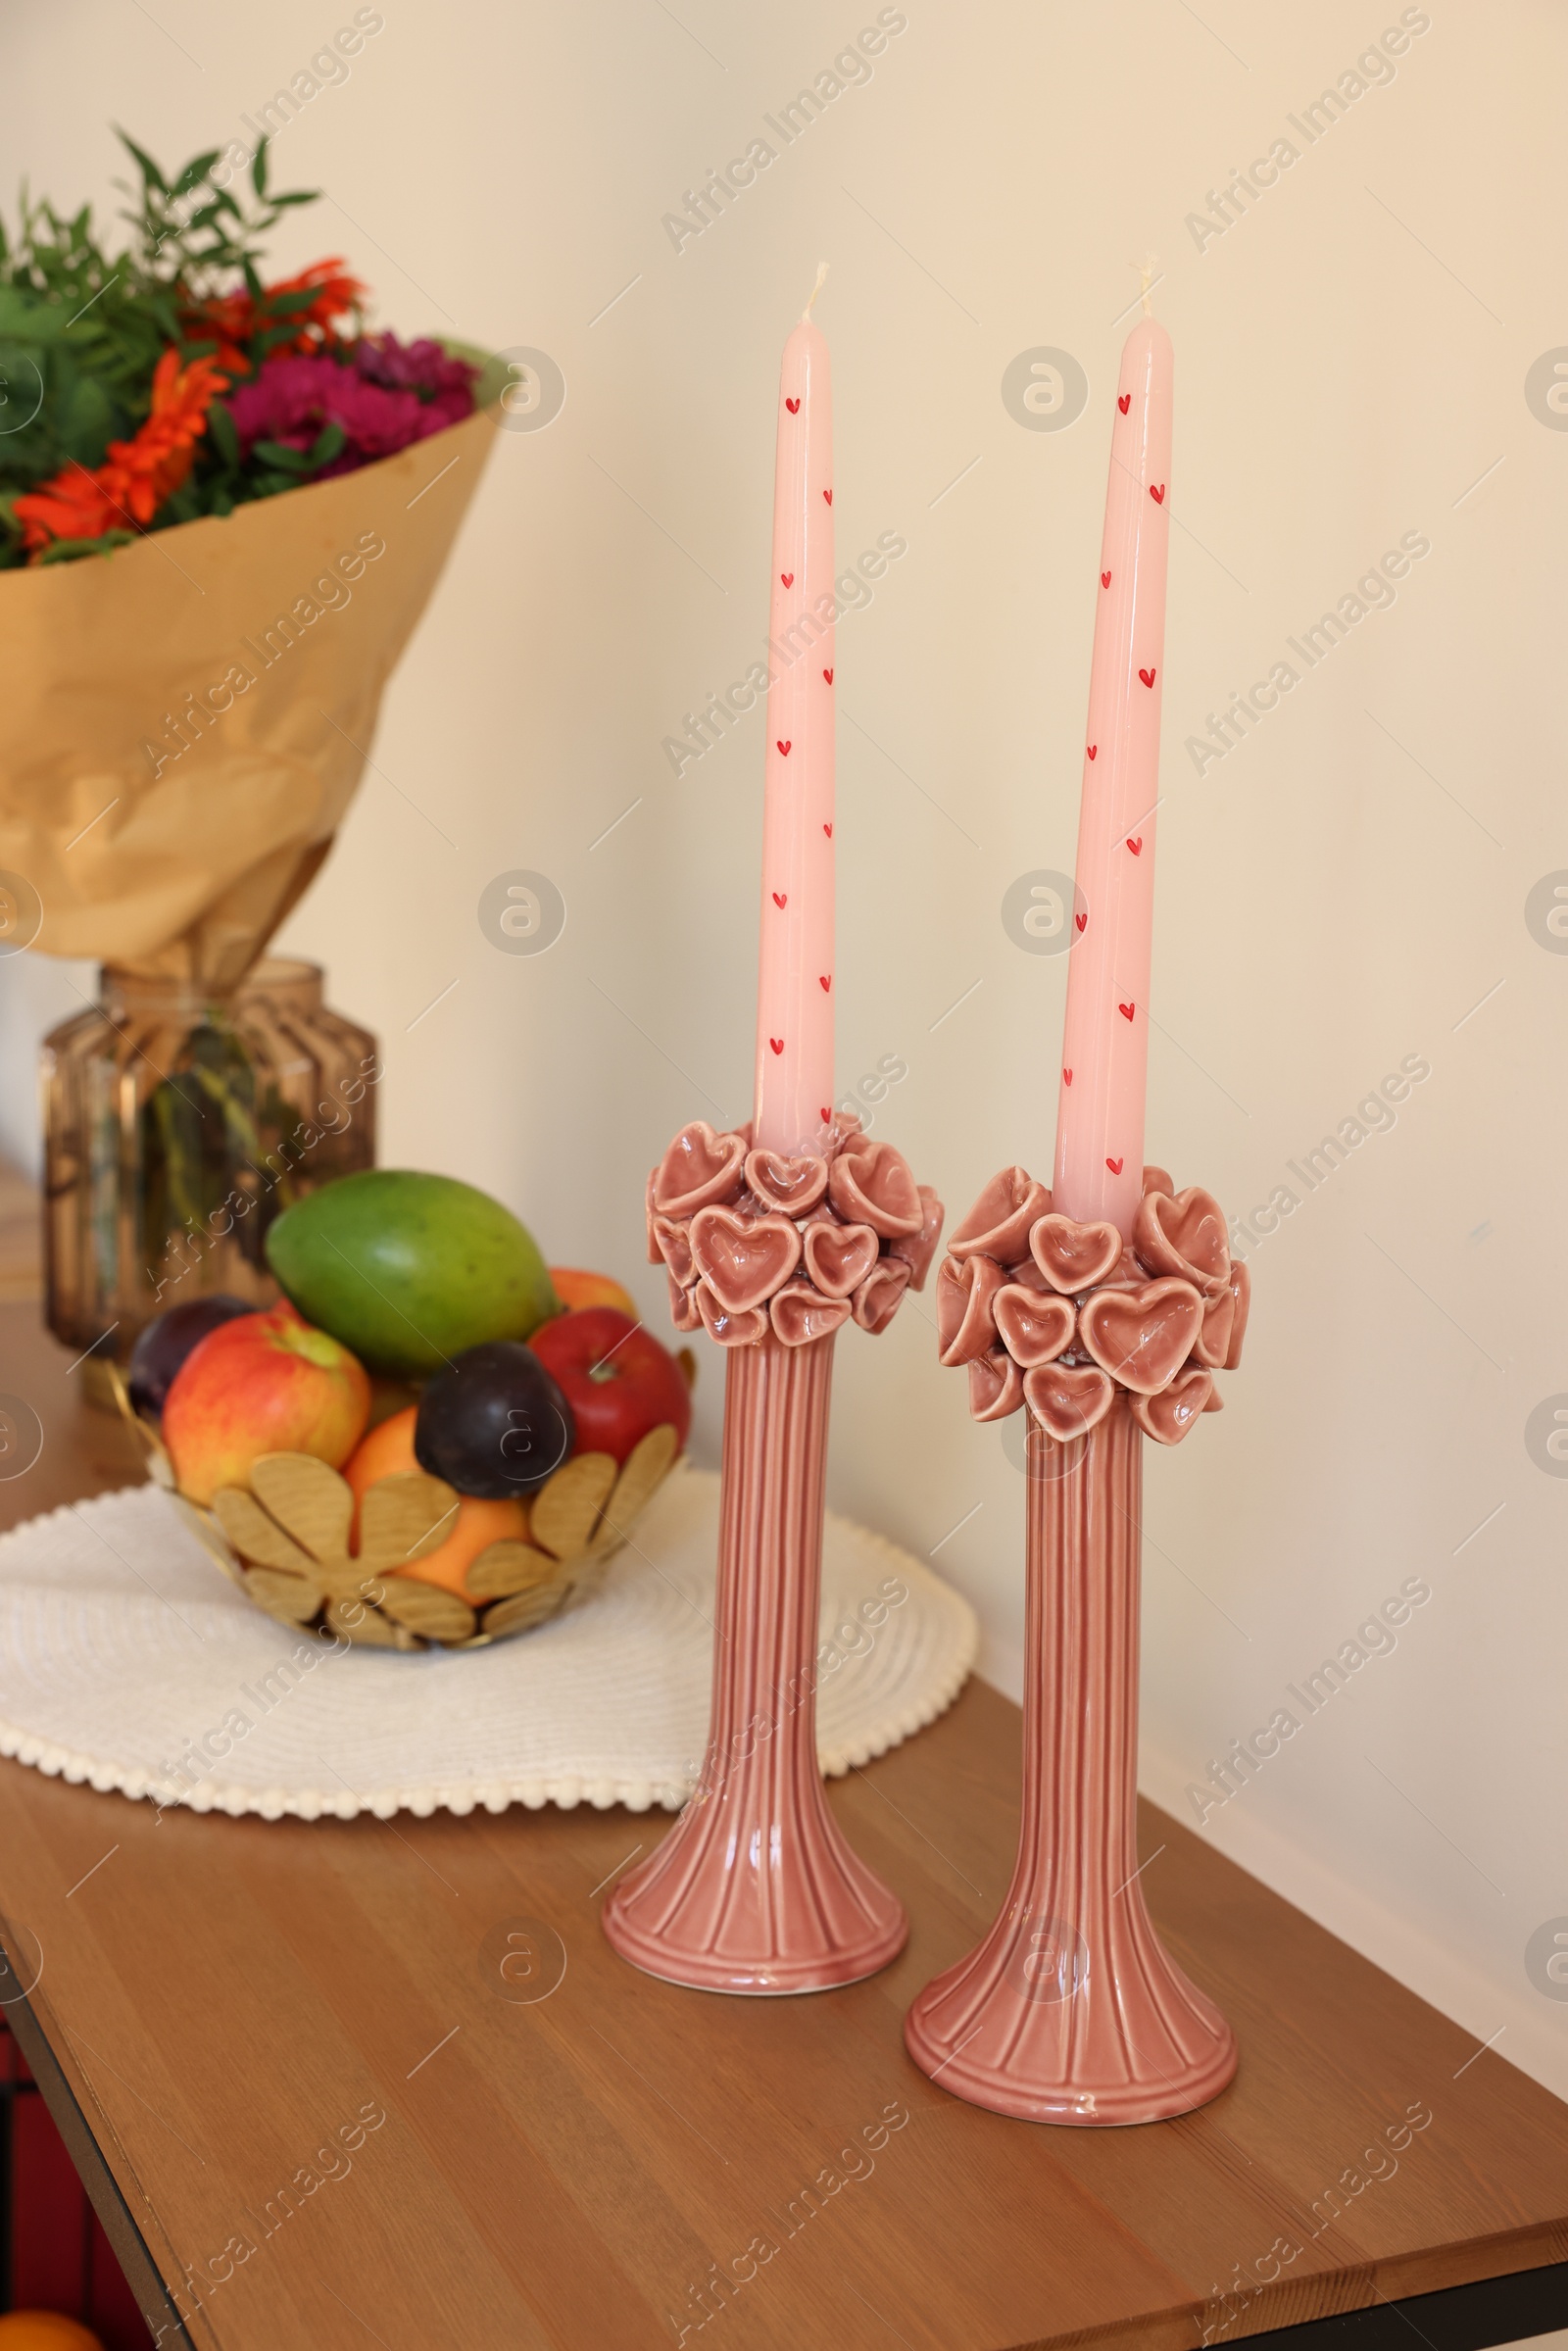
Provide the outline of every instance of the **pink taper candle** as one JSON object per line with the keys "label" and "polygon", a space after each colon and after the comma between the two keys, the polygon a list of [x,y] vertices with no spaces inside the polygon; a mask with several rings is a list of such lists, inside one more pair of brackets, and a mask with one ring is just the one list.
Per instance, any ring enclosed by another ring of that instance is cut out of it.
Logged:
{"label": "pink taper candle", "polygon": [[1152,891],[1168,545],[1173,357],[1168,334],[1147,314],[1128,336],[1120,364],[1098,597],[1076,869],[1078,936],[1070,948],[1053,1200],[1055,1209],[1079,1221],[1109,1220],[1129,1237],[1142,1187],[1152,916]]}
{"label": "pink taper candle", "polygon": [[827,344],[808,315],[810,306],[784,346],[779,396],[770,619],[754,1134],[757,1146],[791,1154],[814,1148],[831,1117],[834,1064],[834,565],[831,389]]}

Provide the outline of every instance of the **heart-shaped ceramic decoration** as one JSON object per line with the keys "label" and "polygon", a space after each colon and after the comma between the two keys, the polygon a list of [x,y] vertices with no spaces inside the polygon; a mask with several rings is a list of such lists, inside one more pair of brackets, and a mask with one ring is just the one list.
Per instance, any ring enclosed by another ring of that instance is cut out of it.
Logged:
{"label": "heart-shaped ceramic decoration", "polygon": [[853,1302],[854,1318],[858,1326],[873,1335],[880,1333],[891,1321],[910,1279],[909,1267],[901,1260],[889,1257],[880,1261],[855,1295]]}
{"label": "heart-shaped ceramic decoration", "polygon": [[784,1345],[793,1347],[829,1336],[848,1320],[852,1309],[848,1298],[826,1298],[807,1282],[792,1282],[773,1296],[769,1309],[773,1331]]}
{"label": "heart-shaped ceramic decoration", "polygon": [[1165,1277],[1130,1291],[1100,1290],[1084,1303],[1079,1312],[1079,1339],[1102,1369],[1135,1393],[1152,1395],[1168,1385],[1191,1351],[1201,1323],[1202,1297],[1189,1281]]}
{"label": "heart-shaped ceramic decoration", "polygon": [[1017,1364],[1000,1348],[993,1352],[970,1360],[967,1367],[969,1384],[969,1408],[975,1421],[988,1422],[1006,1417],[1018,1409],[1023,1400],[1023,1374]]}
{"label": "heart-shaped ceramic decoration", "polygon": [[1053,1206],[1049,1191],[1015,1164],[991,1178],[949,1241],[950,1253],[960,1260],[983,1252],[1005,1266],[1015,1263],[1027,1253],[1030,1227]]}
{"label": "heart-shaped ceramic decoration", "polygon": [[1107,1221],[1079,1223],[1061,1214],[1049,1213],[1038,1218],[1029,1229],[1028,1246],[1037,1265],[1056,1292],[1074,1296],[1095,1286],[1113,1270],[1121,1256],[1123,1245],[1118,1228]]}
{"label": "heart-shaped ceramic decoration", "polygon": [[1208,1192],[1195,1185],[1174,1196],[1152,1191],[1145,1194],[1134,1216],[1133,1245],[1142,1260],[1155,1272],[1184,1278],[1211,1294],[1229,1287],[1230,1257],[1223,1212]]}
{"label": "heart-shaped ceramic decoration", "polygon": [[701,1327],[702,1321],[696,1291],[679,1282],[671,1271],[667,1276],[669,1312],[674,1328],[681,1333],[691,1332]]}
{"label": "heart-shaped ceramic decoration", "polygon": [[877,1260],[881,1247],[878,1235],[867,1224],[842,1225],[823,1219],[805,1228],[805,1273],[822,1294],[833,1298],[849,1298],[862,1285]]}
{"label": "heart-shaped ceramic decoration", "polygon": [[690,1284],[694,1278],[694,1272],[688,1226],[685,1220],[676,1220],[657,1213],[653,1219],[653,1230],[661,1256],[674,1280],[680,1284]]}
{"label": "heart-shaped ceramic decoration", "polygon": [[1135,1396],[1130,1399],[1133,1416],[1148,1435],[1159,1443],[1170,1446],[1181,1442],[1204,1411],[1215,1389],[1211,1371],[1197,1366],[1183,1373],[1162,1392],[1152,1396]]}
{"label": "heart-shaped ceramic decoration", "polygon": [[1031,1411],[1050,1436],[1062,1445],[1087,1434],[1109,1412],[1115,1392],[1105,1372],[1094,1365],[1070,1366],[1055,1362],[1033,1369],[1023,1375],[1023,1393]]}
{"label": "heart-shaped ceramic decoration", "polygon": [[798,1218],[816,1205],[828,1187],[828,1162],[813,1152],[793,1156],[759,1149],[748,1153],[744,1165],[746,1182],[764,1206]]}
{"label": "heart-shaped ceramic decoration", "polygon": [[1044,1296],[1020,1284],[1006,1284],[997,1292],[993,1307],[997,1329],[1009,1355],[1026,1371],[1055,1359],[1069,1344],[1075,1327],[1076,1311],[1070,1298],[1054,1295]]}
{"label": "heart-shaped ceramic decoration", "polygon": [[694,1264],[725,1312],[738,1317],[760,1305],[790,1278],[802,1257],[801,1233],[785,1216],[773,1214],[748,1221],[722,1206],[712,1205],[700,1209],[691,1219],[690,1240]]}
{"label": "heart-shaped ceramic decoration", "polygon": [[732,1313],[721,1302],[706,1281],[701,1281],[692,1294],[696,1299],[701,1319],[710,1336],[724,1347],[750,1346],[761,1338],[769,1328],[768,1314],[763,1307],[754,1306],[741,1313]]}
{"label": "heart-shaped ceramic decoration", "polygon": [[921,1233],[926,1209],[908,1165],[891,1142],[858,1140],[831,1162],[828,1197],[843,1221],[868,1223],[880,1236],[890,1239]]}
{"label": "heart-shaped ceramic decoration", "polygon": [[1003,1269],[987,1256],[974,1256],[960,1261],[946,1257],[938,1276],[935,1296],[940,1362],[949,1368],[963,1364],[989,1351],[999,1337],[992,1303],[1004,1279]]}
{"label": "heart-shaped ceramic decoration", "polygon": [[1227,1289],[1204,1299],[1200,1331],[1194,1345],[1194,1355],[1200,1364],[1215,1369],[1223,1368],[1227,1359],[1236,1316],[1236,1297],[1232,1289]]}
{"label": "heart-shaped ceramic decoration", "polygon": [[945,1213],[943,1204],[932,1187],[920,1184],[917,1189],[923,1211],[921,1230],[915,1234],[899,1236],[890,1242],[890,1254],[908,1263],[911,1270],[911,1287],[917,1292],[922,1290],[939,1243]]}
{"label": "heart-shaped ceramic decoration", "polygon": [[745,1137],[737,1133],[716,1134],[707,1121],[690,1121],[669,1144],[654,1179],[653,1205],[667,1216],[685,1216],[708,1203],[732,1200],[741,1190],[747,1146]]}
{"label": "heart-shaped ceramic decoration", "polygon": [[1241,1260],[1234,1260],[1231,1267],[1230,1286],[1236,1301],[1236,1310],[1223,1369],[1232,1370],[1239,1365],[1250,1305],[1250,1269]]}

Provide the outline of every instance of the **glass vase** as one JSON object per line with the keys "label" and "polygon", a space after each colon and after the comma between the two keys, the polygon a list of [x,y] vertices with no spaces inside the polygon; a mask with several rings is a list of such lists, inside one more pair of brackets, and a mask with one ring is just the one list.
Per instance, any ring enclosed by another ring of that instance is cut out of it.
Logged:
{"label": "glass vase", "polygon": [[172,1304],[220,1291],[266,1306],[278,1296],[264,1255],[267,1231],[280,1210],[330,1179],[374,1165],[376,1093],[381,1071],[374,1036],[323,1004],[320,967],[302,960],[267,957],[233,990],[219,994],[185,978],[144,977],[105,966],[98,1004],[58,1026],[44,1042],[46,1320],[73,1351],[124,1362],[143,1325]]}

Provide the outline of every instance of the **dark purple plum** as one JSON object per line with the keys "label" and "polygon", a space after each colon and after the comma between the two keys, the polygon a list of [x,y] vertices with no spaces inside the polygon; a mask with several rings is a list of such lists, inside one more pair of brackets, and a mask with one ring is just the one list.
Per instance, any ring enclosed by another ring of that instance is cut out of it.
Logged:
{"label": "dark purple plum", "polygon": [[509,1498],[534,1494],[571,1453],[575,1441],[574,1415],[561,1388],[529,1347],[514,1341],[496,1341],[469,1347],[427,1381],[418,1405],[415,1434],[415,1455],[422,1467],[466,1494],[481,1498]]}
{"label": "dark purple plum", "polygon": [[189,1353],[209,1333],[236,1317],[257,1311],[256,1307],[228,1294],[216,1294],[182,1302],[163,1312],[142,1330],[134,1345],[127,1369],[127,1386],[132,1406],[140,1415],[160,1418],[171,1386]]}

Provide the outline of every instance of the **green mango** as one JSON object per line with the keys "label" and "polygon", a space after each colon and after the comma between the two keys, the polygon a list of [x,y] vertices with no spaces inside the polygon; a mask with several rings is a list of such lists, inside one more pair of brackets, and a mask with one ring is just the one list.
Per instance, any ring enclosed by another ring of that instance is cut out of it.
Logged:
{"label": "green mango", "polygon": [[422,1378],[472,1346],[497,1340],[523,1341],[561,1307],[539,1249],[525,1227],[501,1203],[467,1184],[437,1174],[376,1168],[331,1182],[280,1213],[267,1234],[266,1252],[272,1272],[300,1314],[349,1347],[369,1370],[404,1378]]}

